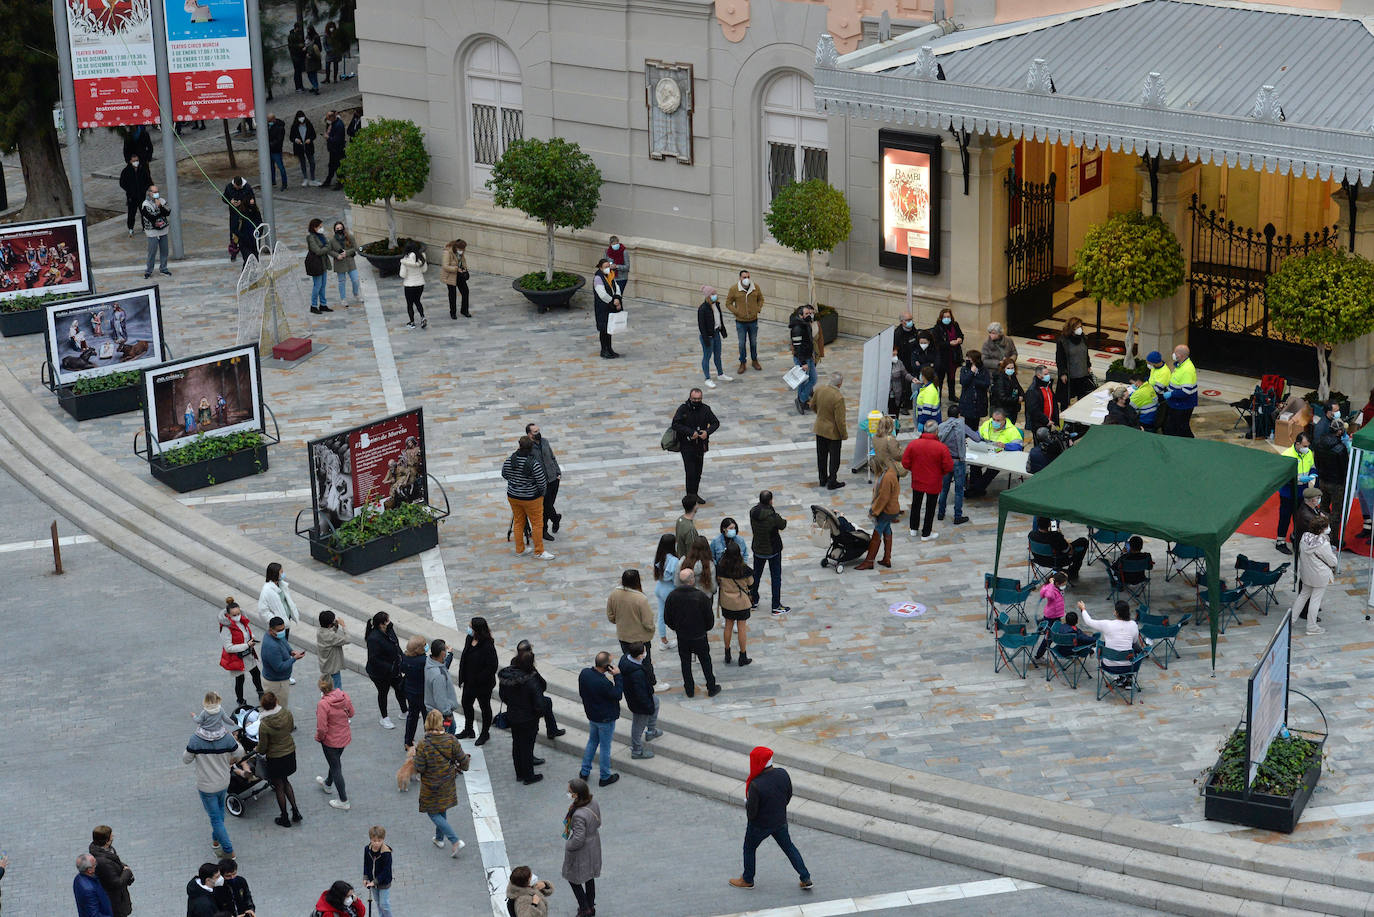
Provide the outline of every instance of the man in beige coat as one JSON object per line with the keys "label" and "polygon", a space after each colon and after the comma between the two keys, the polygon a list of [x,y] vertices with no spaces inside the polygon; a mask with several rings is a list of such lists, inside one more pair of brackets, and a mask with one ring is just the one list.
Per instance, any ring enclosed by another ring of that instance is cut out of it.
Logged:
{"label": "man in beige coat", "polygon": [[[656,614],[642,588],[640,574],[635,568],[623,571],[620,585],[613,589],[607,601],[606,610],[607,620],[616,626],[617,637],[623,652],[628,654],[632,645],[641,643],[648,647],[652,644],[656,626]],[[668,689],[668,684],[656,680],[650,653],[647,649],[642,663],[650,684],[657,693]]]}
{"label": "man in beige coat", "polygon": [[738,282],[730,287],[726,297],[725,307],[735,316],[739,353],[738,375],[746,371],[746,339],[748,344],[748,353],[752,360],[752,365],[755,370],[762,370],[757,353],[758,320],[764,303],[764,298],[760,290],[751,280],[749,270],[740,270]]}
{"label": "man in beige coat", "polygon": [[847,438],[846,403],[840,388],[843,382],[843,374],[836,373],[814,391],[810,402],[815,414],[814,431],[816,440],[819,486],[835,491],[846,484],[837,480],[840,463],[842,441]]}

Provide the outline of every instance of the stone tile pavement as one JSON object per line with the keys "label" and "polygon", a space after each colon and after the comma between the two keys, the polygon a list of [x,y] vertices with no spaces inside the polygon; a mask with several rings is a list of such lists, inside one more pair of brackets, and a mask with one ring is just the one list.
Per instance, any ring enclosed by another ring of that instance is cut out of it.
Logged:
{"label": "stone tile pavement", "polygon": [[[942,528],[940,540],[922,545],[899,533],[893,571],[836,574],[817,565],[824,546],[809,529],[809,506],[821,502],[862,521],[869,491],[861,475],[845,475],[850,487],[833,494],[815,490],[810,418],[796,416],[780,376],[789,363],[783,326],[761,329],[764,367],[706,393],[723,425],[706,465],[701,529],[712,532],[725,514],[744,521],[759,489],[771,488],[791,525],[785,534],[784,599],[795,611],[786,622],[754,617],[749,669],[719,669],[726,691],[714,700],[669,698],[716,714],[913,768],[1169,823],[1202,821],[1194,780],[1244,710],[1244,680],[1276,623],[1253,613],[1220,640],[1216,678],[1211,677],[1204,632],[1190,630],[1180,642],[1183,661],[1145,674],[1146,693],[1135,707],[1093,700],[1092,690],[992,673],[992,642],[983,629],[982,574],[992,566],[996,503],[972,501],[970,525]],[[601,609],[622,568],[633,565],[647,575],[658,533],[671,530],[682,488],[678,458],[657,448],[672,409],[701,378],[693,315],[680,304],[631,300],[631,331],[616,344],[624,360],[600,361],[585,299],[571,311],[537,316],[498,274],[500,253],[472,251],[474,317],[450,322],[437,276],[425,291],[430,329],[405,331],[401,291],[395,278],[377,281],[406,402],[426,407],[430,470],[443,480],[455,513],[442,529],[441,548],[458,616],[484,614],[505,647],[528,635],[550,663],[574,668],[614,638]],[[386,413],[363,310],[352,307],[315,320],[310,329],[319,354],[292,368],[267,365],[265,393],[284,427],[267,474],[200,492],[211,500],[309,488],[303,446],[309,438]],[[1314,807],[1369,801],[1370,697],[1368,680],[1374,637],[1361,613],[1368,575],[1356,559],[1327,596],[1327,635],[1294,641],[1293,684],[1320,702],[1331,724],[1330,753]],[[163,284],[168,340],[178,355],[207,350],[233,342],[233,271],[221,257],[223,225],[216,210],[188,223],[188,255],[196,261]],[[527,421],[539,421],[567,469],[559,502],[566,519],[547,565],[514,559],[504,538],[509,516],[497,470]],[[252,535],[292,564],[313,563],[291,527],[307,498],[205,502],[206,516]],[[1358,816],[1304,824],[1291,838],[1237,832],[1264,842],[1349,847],[1374,854],[1373,818]],[[419,562],[411,558],[355,580],[380,596],[426,614],[430,604]],[[92,232],[100,286],[141,283],[141,276],[117,272],[143,249],[106,223]],[[130,446],[142,418],[129,415],[81,424],[80,433],[113,460],[138,471]],[[279,225],[301,227],[309,216],[343,212],[338,193],[294,188],[280,207]],[[0,341],[0,356],[38,387],[39,339]],[[833,344],[822,370],[845,372],[852,397],[860,375],[861,341]],[[1192,589],[1156,576],[1153,611],[1192,606]],[[1200,433],[1223,436],[1233,414],[1214,401],[1195,414]],[[1105,611],[1106,576],[1089,567],[1075,597]],[[1270,541],[1237,536],[1222,561],[1227,566],[1237,552],[1277,561]],[[925,617],[905,621],[886,614],[888,604],[910,598],[929,606]],[[1319,718],[1295,698],[1294,723],[1319,726]],[[1014,536],[1003,561],[1014,568],[1022,559]],[[725,347],[726,372],[733,373],[734,329]]]}

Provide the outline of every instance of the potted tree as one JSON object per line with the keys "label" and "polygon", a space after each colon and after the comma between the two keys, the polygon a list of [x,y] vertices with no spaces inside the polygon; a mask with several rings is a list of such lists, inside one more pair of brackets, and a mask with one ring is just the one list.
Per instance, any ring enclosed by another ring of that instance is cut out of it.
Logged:
{"label": "potted tree", "polygon": [[1324,736],[1309,737],[1286,732],[1274,738],[1246,793],[1246,752],[1247,732],[1242,725],[1221,746],[1216,764],[1204,772],[1204,814],[1207,819],[1285,833],[1293,831],[1320,778],[1323,754]]}
{"label": "potted tree", "polygon": [[512,287],[544,311],[551,306],[566,306],[586,281],[580,274],[555,271],[555,230],[562,225],[575,230],[588,226],[594,218],[599,205],[602,175],[592,160],[578,145],[561,138],[547,140],[525,139],[511,143],[493,167],[492,177],[486,182],[496,205],[520,210],[528,217],[544,223],[547,241],[546,270],[528,273],[516,279]]}
{"label": "potted tree", "polygon": [[378,118],[360,129],[348,146],[347,155],[339,168],[339,180],[349,201],[357,206],[368,206],[380,200],[384,205],[388,226],[388,238],[361,245],[359,251],[383,277],[397,274],[405,245],[415,240],[398,237],[393,202],[403,202],[421,192],[426,185],[430,169],[430,157],[424,145],[424,134],[418,125],[409,120]]}
{"label": "potted tree", "polygon": [[1123,359],[1107,373],[1107,381],[1127,381],[1136,363],[1136,329],[1137,309],[1148,302],[1173,296],[1185,279],[1185,263],[1180,244],[1168,225],[1157,215],[1146,216],[1139,211],[1133,210],[1117,214],[1088,230],[1076,256],[1075,275],[1090,295],[1127,307],[1127,324]]}
{"label": "potted tree", "polygon": [[806,255],[808,276],[808,302],[815,304],[825,344],[833,341],[838,333],[838,314],[833,308],[817,302],[814,275],[814,257],[817,252],[828,252],[849,236],[852,228],[850,209],[842,192],[820,179],[813,179],[803,182],[792,182],[780,189],[765,217],[766,226],[774,239],[787,248]]}
{"label": "potted tree", "polygon": [[1333,248],[1318,248],[1302,256],[1288,259],[1267,279],[1266,296],[1270,321],[1278,330],[1315,343],[1318,368],[1317,400],[1325,403],[1331,396],[1328,373],[1328,354],[1335,345],[1351,341],[1374,330],[1374,263],[1360,255]]}

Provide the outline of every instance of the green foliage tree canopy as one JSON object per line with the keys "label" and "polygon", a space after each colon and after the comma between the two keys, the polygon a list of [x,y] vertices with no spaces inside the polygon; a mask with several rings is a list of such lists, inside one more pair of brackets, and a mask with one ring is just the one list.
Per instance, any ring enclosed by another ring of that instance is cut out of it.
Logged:
{"label": "green foliage tree canopy", "polygon": [[778,243],[794,251],[807,254],[808,272],[808,297],[811,302],[816,302],[813,259],[815,251],[827,252],[849,237],[852,227],[850,208],[842,192],[820,179],[812,179],[804,182],[791,182],[780,189],[765,216],[765,223],[770,233]]}
{"label": "green foliage tree canopy", "polygon": [[51,121],[53,108],[59,98],[57,64],[52,3],[6,3],[4,16],[0,16],[0,59],[6,63],[0,70],[0,152],[14,152],[24,126],[40,120]]}
{"label": "green foliage tree canopy", "polygon": [[577,145],[559,137],[547,140],[523,139],[511,143],[493,167],[492,176],[486,183],[497,206],[516,209],[545,224],[547,244],[546,283],[554,282],[554,231],[560,226],[578,229],[588,226],[594,218],[599,205],[602,175],[590,156]]}
{"label": "green foliage tree canopy", "polygon": [[378,118],[361,128],[348,146],[346,156],[339,169],[339,178],[346,196],[353,203],[363,207],[381,200],[386,206],[390,245],[395,247],[397,240],[392,201],[406,201],[422,191],[429,177],[430,157],[424,145],[424,134],[418,125],[409,120]]}
{"label": "green foliage tree canopy", "polygon": [[1319,399],[1330,397],[1325,352],[1332,346],[1350,341],[1374,331],[1374,262],[1338,248],[1322,247],[1302,256],[1288,259],[1267,279],[1266,296],[1269,319],[1278,330],[1317,343]]}
{"label": "green foliage tree canopy", "polygon": [[1140,304],[1173,295],[1184,282],[1185,263],[1179,242],[1167,224],[1158,216],[1147,216],[1133,210],[1117,214],[1088,230],[1077,254],[1075,269],[1076,277],[1093,296],[1118,304]]}

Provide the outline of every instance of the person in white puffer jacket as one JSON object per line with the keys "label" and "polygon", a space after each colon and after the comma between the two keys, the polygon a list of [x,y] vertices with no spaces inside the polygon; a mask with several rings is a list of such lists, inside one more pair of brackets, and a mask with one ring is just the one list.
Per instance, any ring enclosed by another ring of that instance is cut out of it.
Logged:
{"label": "person in white puffer jacket", "polygon": [[427,265],[422,245],[416,241],[408,244],[405,256],[401,260],[399,268],[403,284],[408,316],[407,328],[413,329],[415,325],[415,315],[418,310],[420,318],[420,328],[427,328],[428,324],[421,301],[424,285],[424,275]]}
{"label": "person in white puffer jacket", "polygon": [[1319,615],[1324,592],[1333,581],[1337,558],[1329,539],[1330,521],[1326,516],[1317,516],[1310,524],[1307,532],[1302,535],[1298,560],[1298,569],[1301,586],[1298,599],[1292,610],[1295,619],[1306,618],[1306,635],[1322,634],[1325,630],[1319,626]]}

